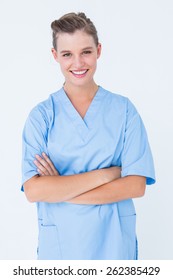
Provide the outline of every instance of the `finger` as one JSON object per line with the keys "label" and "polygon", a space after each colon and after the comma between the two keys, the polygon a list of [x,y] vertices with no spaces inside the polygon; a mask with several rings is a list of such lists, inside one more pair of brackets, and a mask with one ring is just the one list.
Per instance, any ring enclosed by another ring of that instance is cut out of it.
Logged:
{"label": "finger", "polygon": [[[53,172],[52,168],[51,167],[47,161],[40,156],[38,155],[36,155],[36,158],[37,160],[43,167],[47,172],[46,171],[46,175],[54,175]],[[42,168],[41,170],[43,170]],[[39,167],[40,169],[40,166]]]}
{"label": "finger", "polygon": [[44,174],[45,175],[49,175],[49,173],[47,169],[37,160],[34,160],[34,163],[40,171],[42,175]]}
{"label": "finger", "polygon": [[37,170],[40,176],[45,176],[45,174],[38,168]]}
{"label": "finger", "polygon": [[53,171],[55,171],[56,170],[53,163],[52,162],[48,156],[43,152],[42,155],[45,160],[50,166]]}
{"label": "finger", "polygon": [[59,174],[54,165],[50,159],[46,154],[46,153],[43,152],[42,155],[46,162],[48,163],[52,170],[54,174],[54,175],[58,175]]}
{"label": "finger", "polygon": [[36,165],[38,173],[42,175],[42,176],[45,175],[49,175],[49,172],[45,169],[47,168],[43,168],[45,167],[41,165],[39,161],[35,160],[34,161],[35,166]]}

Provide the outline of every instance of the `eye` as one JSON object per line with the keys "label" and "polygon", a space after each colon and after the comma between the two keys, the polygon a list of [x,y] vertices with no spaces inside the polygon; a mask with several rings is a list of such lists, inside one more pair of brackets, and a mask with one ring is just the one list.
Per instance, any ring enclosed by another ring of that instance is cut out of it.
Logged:
{"label": "eye", "polygon": [[83,51],[83,53],[84,55],[91,54],[91,51],[90,50],[87,50]]}
{"label": "eye", "polygon": [[71,55],[71,53],[67,53],[63,54],[63,57],[70,57]]}

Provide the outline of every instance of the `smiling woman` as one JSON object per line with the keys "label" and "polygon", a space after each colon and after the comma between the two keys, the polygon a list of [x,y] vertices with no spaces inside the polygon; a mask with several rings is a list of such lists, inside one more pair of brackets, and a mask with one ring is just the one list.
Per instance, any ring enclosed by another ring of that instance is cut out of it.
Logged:
{"label": "smiling woman", "polygon": [[54,58],[60,65],[65,81],[61,89],[50,95],[48,99],[38,104],[30,113],[26,122],[23,133],[23,187],[29,202],[37,202],[39,230],[38,259],[137,259],[137,244],[135,227],[136,223],[136,214],[132,199],[144,195],[146,184],[153,184],[155,179],[153,162],[145,128],[140,116],[132,103],[127,98],[108,91],[95,83],[94,76],[97,65],[97,60],[101,54],[101,45],[98,40],[96,29],[91,20],[86,17],[84,13],[70,13],[53,22],[51,26],[53,30],[53,44],[52,53]]}
{"label": "smiling woman", "polygon": [[[97,59],[98,59],[101,53],[101,44],[96,45],[92,35],[89,35],[82,30],[78,30],[73,33],[59,33],[57,40],[57,49],[52,48],[52,52],[55,59],[60,65],[61,69],[66,81],[65,86],[66,91],[69,92],[67,87],[74,88],[74,92],[78,91],[84,88],[89,88],[92,86],[97,87],[93,79],[94,74],[96,70],[97,63]],[[89,95],[86,91],[86,97]]]}

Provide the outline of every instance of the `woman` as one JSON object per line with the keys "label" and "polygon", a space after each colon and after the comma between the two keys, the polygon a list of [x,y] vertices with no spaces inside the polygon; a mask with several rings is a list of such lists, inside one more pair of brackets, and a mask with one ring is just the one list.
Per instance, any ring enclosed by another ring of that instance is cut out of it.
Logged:
{"label": "woman", "polygon": [[155,182],[154,170],[152,157],[145,129],[141,119],[133,104],[126,98],[108,91],[96,84],[93,77],[96,70],[97,61],[101,53],[101,45],[98,40],[97,32],[92,22],[82,13],[69,13],[52,23],[53,37],[53,44],[52,53],[56,61],[60,64],[61,70],[65,78],[65,83],[60,90],[50,95],[48,99],[37,105],[28,116],[23,133],[23,184],[25,193],[29,201],[37,203],[39,228],[38,259],[137,259],[137,243],[135,229],[135,211],[132,199],[144,195],[146,184],[151,184]]}

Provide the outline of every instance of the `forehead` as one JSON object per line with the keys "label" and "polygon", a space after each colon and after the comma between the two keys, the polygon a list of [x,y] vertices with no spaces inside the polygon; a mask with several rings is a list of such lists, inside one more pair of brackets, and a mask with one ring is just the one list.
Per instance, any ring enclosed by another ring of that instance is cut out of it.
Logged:
{"label": "forehead", "polygon": [[92,36],[83,31],[78,30],[73,33],[61,33],[58,35],[57,42],[57,50],[60,51],[64,50],[65,49],[71,50],[76,49],[82,49],[88,47],[96,47],[95,44],[94,40]]}

